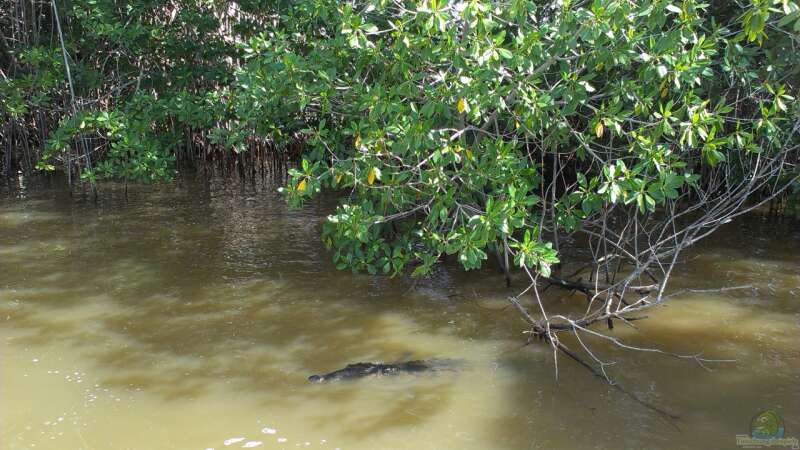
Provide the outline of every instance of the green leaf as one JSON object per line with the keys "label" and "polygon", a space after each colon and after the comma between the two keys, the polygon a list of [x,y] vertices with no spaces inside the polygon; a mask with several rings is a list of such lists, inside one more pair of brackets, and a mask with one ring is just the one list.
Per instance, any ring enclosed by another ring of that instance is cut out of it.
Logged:
{"label": "green leaf", "polygon": [[498,48],[497,50],[500,56],[505,59],[511,59],[513,56],[512,52],[506,49],[502,48]]}

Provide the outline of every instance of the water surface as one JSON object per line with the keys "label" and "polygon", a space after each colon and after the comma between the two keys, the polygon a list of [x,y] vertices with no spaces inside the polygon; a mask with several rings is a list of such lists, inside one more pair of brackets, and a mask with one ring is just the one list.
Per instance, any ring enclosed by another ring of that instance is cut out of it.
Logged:
{"label": "water surface", "polygon": [[[271,186],[241,189],[237,183],[181,181],[157,186],[130,188],[127,200],[121,187],[106,186],[98,204],[57,187],[8,191],[0,202],[0,439],[1,449],[309,449],[625,449],[736,448],[735,435],[748,433],[751,417],[768,407],[783,415],[787,436],[800,436],[800,229],[793,223],[775,224],[755,215],[731,224],[687,255],[673,286],[711,288],[752,283],[755,289],[723,293],[683,295],[637,323],[639,330],[618,325],[611,333],[633,344],[736,361],[707,369],[688,361],[618,349],[605,342],[589,339],[599,356],[616,364],[608,369],[615,380],[645,400],[682,417],[674,424],[627,398],[567,359],[560,358],[557,383],[550,350],[539,342],[524,348],[524,324],[507,304],[503,281],[492,268],[465,274],[448,265],[438,278],[415,287],[407,280],[337,272],[319,239],[320,221],[335,203],[329,198],[290,211]],[[446,357],[464,362],[460,370],[317,385],[306,381],[310,374],[330,371],[356,361],[387,361]],[[553,307],[582,304],[581,297],[551,288],[546,299]]]}

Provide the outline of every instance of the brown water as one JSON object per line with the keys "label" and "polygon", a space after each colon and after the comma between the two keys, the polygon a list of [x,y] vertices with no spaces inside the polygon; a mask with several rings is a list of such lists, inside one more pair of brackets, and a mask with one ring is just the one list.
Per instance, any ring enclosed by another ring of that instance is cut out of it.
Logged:
{"label": "brown water", "polygon": [[[618,325],[612,333],[630,343],[684,353],[705,352],[706,357],[737,359],[708,371],[689,361],[617,349],[604,342],[590,341],[605,360],[618,362],[609,371],[618,382],[644,399],[682,417],[673,424],[624,396],[569,360],[559,359],[559,383],[555,383],[551,351],[539,343],[522,349],[524,324],[504,300],[511,293],[492,269],[464,274],[449,266],[436,281],[411,289],[410,281],[337,272],[319,241],[319,223],[333,203],[325,200],[298,210],[288,210],[272,188],[242,191],[237,184],[177,183],[132,189],[126,202],[120,188],[106,188],[98,206],[58,189],[26,190],[0,201],[0,449],[14,449],[320,449],[627,449],[736,448],[735,435],[748,433],[751,417],[768,407],[783,415],[787,437],[800,435],[800,229],[791,224],[772,224],[756,216],[731,224],[692,252],[676,277],[674,286],[717,287],[752,283],[755,290],[682,296],[638,323],[639,331]],[[433,357],[461,360],[460,370],[317,385],[307,382],[309,374],[330,371],[356,361],[415,359]],[[554,305],[581,300],[551,288],[547,301]]]}

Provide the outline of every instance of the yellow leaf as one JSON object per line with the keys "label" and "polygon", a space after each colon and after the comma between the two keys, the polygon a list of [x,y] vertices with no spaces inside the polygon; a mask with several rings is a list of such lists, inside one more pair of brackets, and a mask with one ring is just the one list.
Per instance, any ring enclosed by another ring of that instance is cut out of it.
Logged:
{"label": "yellow leaf", "polygon": [[604,125],[602,121],[598,121],[595,127],[595,134],[597,138],[601,138],[603,136],[604,130]]}
{"label": "yellow leaf", "polygon": [[304,192],[306,187],[306,180],[304,179],[302,180],[301,180],[297,187],[297,190],[301,192]]}
{"label": "yellow leaf", "polygon": [[519,129],[520,125],[519,121],[515,121],[515,129]]}
{"label": "yellow leaf", "polygon": [[360,135],[356,135],[355,139],[354,144],[356,148],[360,148],[361,146],[361,140]]}
{"label": "yellow leaf", "polygon": [[369,185],[371,185],[374,183],[376,175],[375,174],[375,170],[374,168],[370,168],[367,179]]}
{"label": "yellow leaf", "polygon": [[467,148],[466,153],[468,159],[473,159],[473,154],[471,150]]}
{"label": "yellow leaf", "polygon": [[467,105],[466,101],[464,98],[460,98],[457,103],[457,109],[458,113],[464,113],[466,109]]}
{"label": "yellow leaf", "polygon": [[342,174],[338,174],[336,177],[336,183],[338,184],[341,180],[343,175]]}
{"label": "yellow leaf", "polygon": [[667,96],[667,92],[668,92],[666,87],[665,87],[661,90],[660,95],[660,97],[663,98]]}

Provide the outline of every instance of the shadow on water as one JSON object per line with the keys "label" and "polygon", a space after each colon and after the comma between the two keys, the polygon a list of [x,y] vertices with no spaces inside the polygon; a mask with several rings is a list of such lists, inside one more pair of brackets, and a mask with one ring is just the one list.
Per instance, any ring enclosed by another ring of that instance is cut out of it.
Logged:
{"label": "shadow on water", "polygon": [[[331,209],[332,199],[323,199],[291,212],[270,186],[244,192],[218,181],[199,185],[187,182],[130,190],[127,199],[111,185],[96,206],[47,190],[19,199],[0,201],[0,331],[7,329],[15,345],[40,348],[63,346],[96,370],[100,385],[122,391],[144,391],[168,406],[222,393],[245,397],[261,408],[285,410],[311,404],[301,415],[308,429],[332,429],[353,442],[363,442],[385,433],[408,433],[444,416],[443,423],[481,424],[474,429],[442,430],[442,447],[551,448],[692,448],[695,441],[714,448],[732,440],[740,415],[748,416],[764,403],[788,406],[799,399],[800,279],[797,256],[800,251],[800,230],[787,225],[783,239],[761,239],[735,247],[728,242],[753,233],[762,237],[769,230],[757,218],[730,225],[719,236],[702,244],[676,276],[676,286],[710,287],[750,282],[757,289],[729,295],[686,295],[640,324],[641,331],[618,326],[612,333],[635,345],[653,346],[680,353],[704,350],[715,357],[739,360],[710,373],[685,361],[620,350],[603,342],[591,341],[602,358],[620,363],[610,368],[611,375],[640,397],[681,415],[680,433],[571,362],[560,358],[558,385],[547,346],[536,344],[521,349],[523,324],[505,302],[500,278],[488,268],[478,276],[451,271],[446,289],[433,284],[413,291],[408,281],[336,272],[319,241],[319,222]],[[319,385],[308,384],[307,375],[333,370],[355,361],[392,361],[400,358],[461,357],[474,364],[463,372]],[[585,308],[585,299],[552,290],[545,301],[568,310]],[[785,415],[786,424],[796,425],[800,412]]]}

